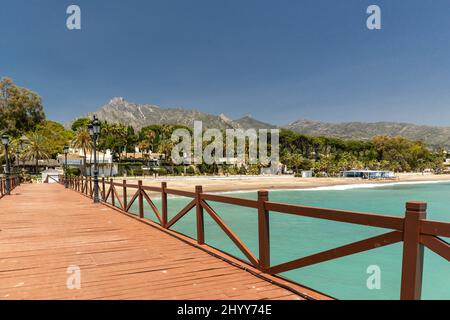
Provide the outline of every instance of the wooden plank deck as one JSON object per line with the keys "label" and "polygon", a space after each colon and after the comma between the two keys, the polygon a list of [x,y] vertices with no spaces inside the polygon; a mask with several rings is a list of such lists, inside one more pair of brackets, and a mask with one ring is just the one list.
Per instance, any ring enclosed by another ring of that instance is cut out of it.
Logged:
{"label": "wooden plank deck", "polygon": [[[260,278],[242,269],[215,257],[157,229],[140,222],[103,205],[94,205],[91,200],[55,184],[20,185],[11,195],[0,200],[0,299],[295,299],[300,300],[304,298],[287,289]],[[67,268],[73,265],[81,269],[81,289],[68,289],[66,284],[68,276]]]}

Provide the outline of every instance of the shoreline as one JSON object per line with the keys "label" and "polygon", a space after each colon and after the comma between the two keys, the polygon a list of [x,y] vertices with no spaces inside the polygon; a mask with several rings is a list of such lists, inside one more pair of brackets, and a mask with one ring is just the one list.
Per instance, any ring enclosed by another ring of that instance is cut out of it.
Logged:
{"label": "shoreline", "polygon": [[260,190],[280,191],[317,190],[344,190],[356,188],[373,188],[391,185],[412,184],[439,183],[450,182],[450,174],[437,175],[431,174],[424,175],[420,174],[399,174],[397,179],[393,180],[372,180],[370,181],[357,178],[295,178],[292,176],[251,176],[207,177],[202,176],[190,177],[160,177],[156,178],[128,177],[117,177],[113,180],[120,182],[126,180],[133,184],[133,181],[142,180],[144,185],[159,187],[163,181],[167,182],[168,188],[186,191],[193,191],[196,185],[203,185],[203,192],[214,193],[239,193],[254,192]]}

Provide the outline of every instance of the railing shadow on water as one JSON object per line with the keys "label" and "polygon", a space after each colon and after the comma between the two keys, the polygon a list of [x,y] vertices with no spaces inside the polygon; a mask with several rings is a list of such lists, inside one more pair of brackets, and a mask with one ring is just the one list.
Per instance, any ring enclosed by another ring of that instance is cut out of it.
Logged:
{"label": "railing shadow on water", "polygon": [[[126,181],[116,182],[112,179],[108,181],[103,178],[99,183],[99,193],[102,202],[118,209],[125,213],[135,215],[141,219],[149,219],[165,229],[173,231],[174,226],[189,212],[195,209],[195,232],[189,236],[201,247],[212,248],[205,244],[205,214],[220,228],[239,250],[240,256],[232,255],[236,259],[257,269],[261,272],[282,278],[280,274],[290,271],[399,243],[402,245],[400,300],[416,300],[421,298],[424,254],[425,247],[450,262],[450,244],[443,239],[450,237],[450,223],[427,220],[427,202],[407,202],[404,217],[392,216],[313,207],[273,202],[269,200],[269,193],[265,190],[258,191],[256,200],[204,193],[202,186],[196,186],[194,191],[185,191],[168,188],[167,183],[162,182],[160,187],[146,186],[139,180],[137,184],[131,184]],[[274,265],[271,264],[270,240],[270,217],[272,213],[283,214],[377,228],[389,229],[389,231],[369,238]],[[253,209],[256,213],[257,245],[257,255],[245,244],[216,211],[210,203],[219,203]],[[94,193],[92,177],[70,177],[67,184],[70,188],[92,198]],[[178,212],[169,218],[168,213],[168,196],[176,196],[188,199]],[[155,204],[153,195],[158,195],[159,206]],[[64,177],[60,176],[59,182],[64,185]]]}

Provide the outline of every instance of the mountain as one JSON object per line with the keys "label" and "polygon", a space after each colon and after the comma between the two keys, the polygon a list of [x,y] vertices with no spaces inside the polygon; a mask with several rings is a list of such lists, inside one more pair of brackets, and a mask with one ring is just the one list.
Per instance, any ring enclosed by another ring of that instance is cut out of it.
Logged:
{"label": "mountain", "polygon": [[[236,120],[231,119],[225,115],[213,115],[193,109],[177,108],[164,108],[149,104],[139,104],[128,101],[120,97],[116,97],[95,112],[84,115],[91,118],[94,113],[99,119],[114,123],[131,124],[137,129],[154,124],[179,124],[192,127],[195,120],[202,121],[204,128],[235,129],[239,128],[244,129],[254,128],[259,129],[267,129],[276,128],[277,126],[259,121],[248,115]],[[305,134],[317,136],[329,136],[347,139],[370,139],[377,135],[385,135],[394,136],[399,135],[412,140],[421,140],[433,147],[440,146],[450,147],[450,127],[445,127],[418,125],[409,123],[387,122],[366,123],[362,122],[354,122],[332,123],[301,119],[281,127]]]}
{"label": "mountain", "polygon": [[94,114],[101,120],[107,121],[113,123],[121,123],[126,125],[131,124],[137,129],[154,124],[178,124],[185,125],[189,127],[193,126],[194,121],[202,121],[204,128],[235,129],[240,128],[244,129],[253,128],[258,129],[266,128],[268,129],[276,127],[259,121],[247,116],[237,120],[233,120],[222,114],[218,116],[202,112],[194,109],[174,108],[163,108],[157,105],[141,104],[130,102],[121,97],[115,97],[95,112],[88,113],[85,117],[91,118]]}
{"label": "mountain", "polygon": [[255,119],[248,115],[240,119],[234,121],[240,128],[247,129],[251,128],[258,129],[272,129],[276,128],[276,126],[271,124],[266,123]]}
{"label": "mountain", "polygon": [[330,136],[347,139],[370,139],[377,135],[400,136],[413,140],[421,140],[431,146],[450,146],[450,127],[444,127],[419,125],[408,123],[386,122],[367,123],[361,122],[354,122],[332,123],[306,120],[302,119],[283,127],[304,134],[319,136]]}
{"label": "mountain", "polygon": [[99,119],[113,123],[121,123],[126,125],[131,124],[137,129],[153,124],[178,124],[192,127],[195,120],[202,121],[205,128],[221,128],[219,129],[233,128],[231,123],[227,122],[224,117],[204,113],[194,109],[170,108],[162,108],[158,106],[147,104],[139,104],[127,101],[121,97],[116,97],[103,106],[97,111],[87,114],[86,117],[91,117],[95,114]]}

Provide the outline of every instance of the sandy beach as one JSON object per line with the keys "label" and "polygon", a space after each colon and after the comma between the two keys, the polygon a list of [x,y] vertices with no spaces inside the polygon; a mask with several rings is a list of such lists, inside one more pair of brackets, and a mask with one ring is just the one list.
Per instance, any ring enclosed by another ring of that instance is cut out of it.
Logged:
{"label": "sandy beach", "polygon": [[418,174],[408,173],[406,174],[398,174],[396,179],[390,180],[366,180],[354,178],[296,178],[292,176],[229,176],[205,177],[201,176],[193,177],[160,177],[156,178],[128,177],[117,177],[114,181],[121,182],[125,179],[130,183],[138,182],[136,180],[142,180],[144,185],[151,186],[160,186],[162,181],[166,181],[169,188],[189,191],[193,191],[196,185],[202,185],[205,192],[223,192],[261,190],[262,189],[270,190],[279,189],[303,189],[356,184],[360,185],[367,184],[380,184],[404,182],[450,181],[450,174],[440,175],[426,174],[416,173]]}

